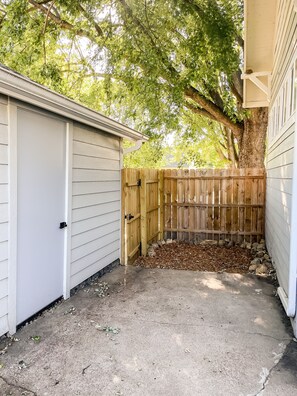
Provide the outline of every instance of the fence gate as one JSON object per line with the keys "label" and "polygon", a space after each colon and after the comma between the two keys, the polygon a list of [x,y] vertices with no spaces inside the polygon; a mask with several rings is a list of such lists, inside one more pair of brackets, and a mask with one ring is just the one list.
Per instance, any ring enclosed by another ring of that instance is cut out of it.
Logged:
{"label": "fence gate", "polygon": [[163,216],[164,212],[163,197],[163,172],[153,169],[122,169],[122,247],[121,260],[122,264],[127,264],[134,261],[138,256],[147,252],[147,244],[155,240],[163,238],[163,227],[164,221]]}

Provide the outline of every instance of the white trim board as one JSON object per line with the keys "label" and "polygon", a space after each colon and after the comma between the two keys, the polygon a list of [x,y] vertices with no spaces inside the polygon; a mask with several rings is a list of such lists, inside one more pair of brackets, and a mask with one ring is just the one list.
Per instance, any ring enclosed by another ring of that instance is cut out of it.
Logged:
{"label": "white trim board", "polygon": [[17,106],[9,100],[8,103],[8,135],[9,165],[9,252],[8,259],[9,263],[8,278],[8,325],[10,334],[14,334],[16,331],[16,304],[17,282]]}
{"label": "white trim board", "polygon": [[71,271],[70,273],[71,257],[71,236],[72,214],[72,176],[73,154],[73,123],[69,121],[66,125],[66,166],[65,189],[65,217],[67,224],[67,228],[65,229],[64,244],[64,263],[63,286],[63,295],[64,299],[68,299],[70,296],[70,279]]}
{"label": "white trim board", "polygon": [[63,116],[112,134],[118,136],[132,140],[141,140],[145,141],[149,139],[139,132],[134,130],[95,111],[77,103],[72,100],[49,89],[1,65],[0,66],[0,92],[11,97],[15,98]]}

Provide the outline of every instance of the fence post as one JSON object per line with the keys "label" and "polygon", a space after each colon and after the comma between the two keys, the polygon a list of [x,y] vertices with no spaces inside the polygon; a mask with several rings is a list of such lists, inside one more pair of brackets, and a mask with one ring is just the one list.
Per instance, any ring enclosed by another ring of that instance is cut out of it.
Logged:
{"label": "fence post", "polygon": [[158,196],[159,204],[159,230],[158,239],[161,240],[164,238],[164,171],[159,169],[158,174],[158,192],[159,198]]}
{"label": "fence post", "polygon": [[146,178],[146,174],[145,169],[141,169],[140,174],[141,183],[140,190],[140,203],[141,225],[141,253],[144,257],[147,253],[147,196],[146,189],[147,191]]}

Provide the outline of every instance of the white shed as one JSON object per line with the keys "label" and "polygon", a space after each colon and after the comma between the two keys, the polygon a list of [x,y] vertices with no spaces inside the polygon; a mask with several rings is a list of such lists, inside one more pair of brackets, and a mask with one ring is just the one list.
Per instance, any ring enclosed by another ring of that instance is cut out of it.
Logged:
{"label": "white shed", "polygon": [[68,298],[72,288],[120,258],[121,196],[121,142],[124,137],[134,141],[147,140],[140,133],[58,94],[0,65],[0,335],[7,332],[14,333],[18,325],[60,297]]}
{"label": "white shed", "polygon": [[297,145],[296,121],[297,87],[297,0],[245,0],[245,69],[249,74],[244,75],[245,87],[244,94],[246,107],[269,106],[269,124],[268,129],[266,166],[267,174],[266,215],[266,241],[269,252],[275,265],[280,286],[278,292],[285,310],[287,314],[291,319],[295,335],[297,335],[296,306],[297,296],[296,288],[297,272],[297,159],[296,153]]}

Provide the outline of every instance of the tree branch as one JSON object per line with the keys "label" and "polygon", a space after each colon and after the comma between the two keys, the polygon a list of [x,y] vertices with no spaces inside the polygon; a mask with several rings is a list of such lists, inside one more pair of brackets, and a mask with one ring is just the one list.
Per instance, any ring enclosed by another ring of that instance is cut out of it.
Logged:
{"label": "tree branch", "polygon": [[36,0],[29,0],[29,2],[34,8],[39,10],[40,11],[47,17],[53,21],[63,29],[66,30],[73,31],[78,35],[84,37],[91,38],[91,35],[86,30],[80,29],[76,29],[74,25],[59,17],[52,12],[51,13],[50,8],[49,8],[40,3],[35,1]]}
{"label": "tree branch", "polygon": [[88,21],[92,23],[99,37],[100,36],[104,36],[104,32],[95,20],[81,5],[82,4],[78,4],[78,9],[81,11]]}
{"label": "tree branch", "polygon": [[241,70],[237,70],[237,72],[233,73],[232,77],[231,88],[232,92],[241,106],[242,106],[243,100],[243,81],[241,78]]}
{"label": "tree branch", "polygon": [[235,137],[239,139],[243,132],[244,127],[242,123],[237,123],[233,121],[217,106],[212,102],[203,96],[194,88],[194,87],[190,86],[184,90],[185,97],[186,97],[192,100],[198,104],[202,108],[212,115],[217,121],[233,131]]}
{"label": "tree branch", "polygon": [[215,121],[217,121],[215,117],[211,114],[205,110],[196,106],[191,103],[186,101],[185,106],[187,108],[193,112],[194,113],[200,115],[204,117],[206,117]]}
{"label": "tree branch", "polygon": [[137,27],[139,27],[143,33],[147,36],[151,43],[153,48],[160,59],[171,75],[171,77],[178,78],[178,74],[175,68],[173,67],[156,42],[153,33],[134,15],[132,10],[126,2],[125,0],[118,0],[127,14]]}

